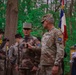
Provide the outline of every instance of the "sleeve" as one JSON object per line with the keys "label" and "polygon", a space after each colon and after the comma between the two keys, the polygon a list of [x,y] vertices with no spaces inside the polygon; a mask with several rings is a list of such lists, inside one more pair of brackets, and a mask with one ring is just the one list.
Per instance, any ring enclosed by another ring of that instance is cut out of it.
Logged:
{"label": "sleeve", "polygon": [[56,54],[56,58],[54,64],[55,65],[59,65],[62,60],[64,57],[64,48],[63,39],[63,35],[61,31],[59,30],[58,30],[55,35],[55,41],[57,50]]}
{"label": "sleeve", "polygon": [[9,59],[12,59],[14,52],[14,46],[12,46],[9,48],[8,57],[9,55]]}
{"label": "sleeve", "polygon": [[13,57],[12,56],[12,47],[10,47],[9,50],[9,58]]}
{"label": "sleeve", "polygon": [[34,45],[32,49],[35,53],[34,64],[34,66],[38,67],[38,66],[40,62],[41,49],[41,43],[36,37],[34,40]]}
{"label": "sleeve", "polygon": [[34,41],[34,46],[32,46],[32,50],[39,51],[41,51],[41,43],[35,36]]}

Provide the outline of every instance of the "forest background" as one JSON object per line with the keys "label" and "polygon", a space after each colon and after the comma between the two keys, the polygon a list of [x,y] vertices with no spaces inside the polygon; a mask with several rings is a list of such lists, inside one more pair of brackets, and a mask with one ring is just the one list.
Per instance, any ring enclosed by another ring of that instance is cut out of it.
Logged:
{"label": "forest background", "polygon": [[[61,9],[60,1],[62,0],[0,0],[0,29],[3,29],[5,33],[5,35],[4,36],[10,39],[13,39],[11,40],[10,41],[10,45],[14,43],[14,38],[15,40],[14,35],[17,33],[19,33],[23,35],[22,28],[23,23],[26,22],[31,22],[33,26],[32,31],[32,33],[31,34],[37,37],[42,37],[42,36],[45,31],[42,26],[41,21],[42,16],[48,13],[52,13],[54,17],[55,21],[55,27],[58,28],[60,17],[60,7]],[[74,45],[75,43],[76,45],[76,24],[75,26],[76,22],[76,0],[63,0],[65,1],[65,5],[64,9],[66,16],[66,23],[68,36],[68,40],[66,41],[65,50],[67,54],[67,56],[68,57],[64,58],[64,67],[65,65],[64,71],[64,75],[68,75],[68,74],[70,71],[70,47]]]}

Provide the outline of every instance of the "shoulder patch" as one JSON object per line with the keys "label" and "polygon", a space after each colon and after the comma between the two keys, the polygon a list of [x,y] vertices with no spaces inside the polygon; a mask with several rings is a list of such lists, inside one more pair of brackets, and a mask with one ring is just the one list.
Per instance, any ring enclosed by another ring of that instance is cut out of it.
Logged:
{"label": "shoulder patch", "polygon": [[62,41],[62,37],[64,36],[60,35],[59,35],[57,40],[60,42]]}
{"label": "shoulder patch", "polygon": [[62,41],[62,38],[60,37],[59,36],[58,41]]}

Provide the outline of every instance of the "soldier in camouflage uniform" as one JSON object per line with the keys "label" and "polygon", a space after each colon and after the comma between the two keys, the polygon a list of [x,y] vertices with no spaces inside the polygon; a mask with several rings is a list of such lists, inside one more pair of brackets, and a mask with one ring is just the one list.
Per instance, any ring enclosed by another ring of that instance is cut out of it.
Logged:
{"label": "soldier in camouflage uniform", "polygon": [[7,62],[8,52],[8,48],[9,42],[7,41],[10,41],[6,38],[2,40],[2,38],[4,33],[1,29],[0,31],[0,75],[4,75],[6,72],[7,66]]}
{"label": "soldier in camouflage uniform", "polygon": [[[39,47],[41,46],[39,46],[40,42],[38,44],[38,41],[36,37],[32,36],[31,36],[30,32],[31,34],[32,25],[29,23],[24,23],[23,26],[23,31],[25,38],[24,36],[24,40],[21,47],[20,45],[20,48],[22,48],[22,51],[20,58],[21,59],[19,67],[20,74],[23,75],[35,75],[35,73],[37,69],[37,67],[39,63],[37,60],[37,55],[35,51],[33,50],[40,49]],[[24,47],[22,47],[22,46],[23,46]]]}
{"label": "soldier in camouflage uniform", "polygon": [[20,65],[19,64],[20,55],[18,55],[22,52],[21,51],[19,47],[19,44],[23,42],[23,39],[21,35],[20,34],[16,34],[15,37],[15,41],[16,41],[14,45],[12,45],[9,49],[9,54],[10,66],[11,70],[10,68],[11,72],[10,74],[12,75],[16,74],[17,75],[18,73],[15,68],[16,65]]}
{"label": "soldier in camouflage uniform", "polygon": [[43,16],[42,21],[43,27],[49,31],[45,33],[42,38],[41,43],[41,55],[39,69],[37,75],[61,75],[61,66],[60,68],[62,59],[64,56],[64,50],[63,41],[63,37],[62,32],[54,27],[54,19],[52,15],[50,14],[46,14],[48,15]]}

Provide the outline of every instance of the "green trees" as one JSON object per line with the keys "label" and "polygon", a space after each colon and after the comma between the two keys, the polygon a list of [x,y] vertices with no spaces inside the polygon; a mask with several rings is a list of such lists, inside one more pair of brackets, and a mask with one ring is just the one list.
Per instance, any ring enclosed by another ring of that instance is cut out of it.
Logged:
{"label": "green trees", "polygon": [[[41,21],[42,16],[46,14],[47,13],[52,13],[55,19],[55,27],[59,28],[58,27],[59,22],[60,8],[60,0],[18,0],[18,10],[16,11],[16,16],[18,13],[18,23],[17,21],[17,17],[15,17],[16,19],[16,20],[12,18],[15,16],[15,15],[14,15],[9,19],[11,20],[15,20],[15,24],[11,22],[11,24],[9,27],[9,20],[8,23],[4,21],[7,21],[7,18],[6,17],[8,16],[6,12],[7,9],[6,8],[7,0],[0,0],[0,28],[4,29],[5,31],[5,36],[8,37],[7,34],[9,34],[9,37],[11,34],[11,37],[8,38],[12,39],[12,35],[13,35],[13,38],[15,33],[21,33],[23,36],[22,30],[22,26],[24,22],[31,22],[33,26],[32,30],[32,34],[36,36],[40,36],[41,37],[45,31],[42,26]],[[67,74],[70,70],[69,66],[70,54],[70,47],[76,43],[76,24],[75,26],[76,22],[76,0],[64,0],[66,1],[65,4],[65,9],[64,9],[66,16],[66,22],[68,35],[68,39],[66,43],[65,50],[67,53],[67,59],[66,57],[64,61],[65,67],[65,74]],[[11,40],[11,44],[13,43]],[[16,1],[16,0],[12,0],[14,1]],[[11,1],[13,1],[11,0],[9,0]],[[11,32],[9,31],[11,30]],[[67,63],[67,67],[66,65]],[[10,28],[11,26],[11,29]]]}
{"label": "green trees", "polygon": [[5,1],[0,0],[0,28],[4,29],[5,25],[5,17],[6,5],[5,3],[7,2]]}

